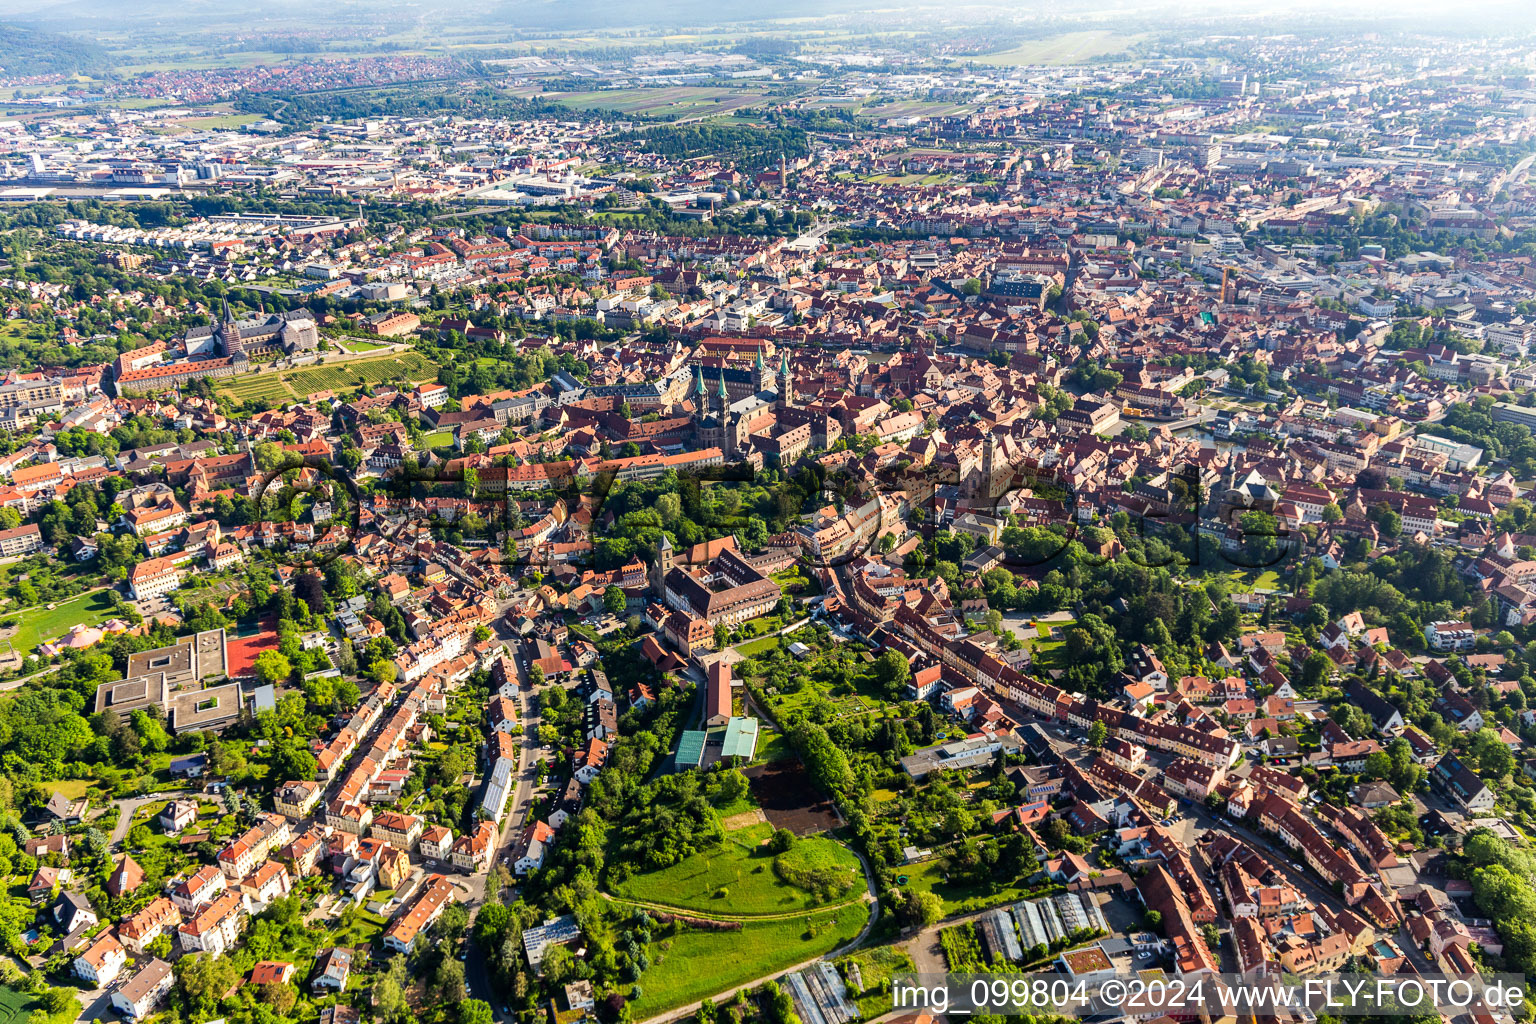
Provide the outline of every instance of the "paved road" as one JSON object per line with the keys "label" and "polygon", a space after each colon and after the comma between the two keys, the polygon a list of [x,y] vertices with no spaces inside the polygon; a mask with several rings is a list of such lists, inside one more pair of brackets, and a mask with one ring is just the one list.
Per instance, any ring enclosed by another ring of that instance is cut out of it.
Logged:
{"label": "paved road", "polygon": [[[513,848],[522,832],[534,797],[538,761],[541,753],[538,740],[539,719],[531,714],[535,695],[554,683],[547,683],[537,691],[532,686],[521,658],[513,656],[519,676],[519,689],[524,729],[520,748],[517,786],[509,799],[510,804],[489,871],[471,876],[468,885],[469,893],[466,902],[471,927],[469,934],[473,935],[472,925],[480,907],[485,902],[490,879],[495,875],[495,865],[502,862]],[[492,1004],[494,1018],[499,1022],[511,1021],[510,1017],[501,1013],[502,1003],[492,985],[486,952],[470,939],[465,967],[467,989],[471,995]]]}
{"label": "paved road", "polygon": [[[118,823],[114,828],[108,840],[113,847],[122,842],[133,823],[132,817],[140,808],[153,803],[191,797],[203,796],[200,791],[183,788],[181,789],[159,792],[143,796],[126,798],[116,801],[119,811]],[[223,806],[222,795],[210,798]]]}

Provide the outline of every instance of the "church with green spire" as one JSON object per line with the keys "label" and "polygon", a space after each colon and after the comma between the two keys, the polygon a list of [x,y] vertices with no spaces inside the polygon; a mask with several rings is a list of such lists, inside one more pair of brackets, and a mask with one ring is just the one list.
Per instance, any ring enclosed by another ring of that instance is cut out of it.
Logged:
{"label": "church with green spire", "polygon": [[769,363],[763,346],[759,346],[750,367],[723,362],[716,365],[697,364],[692,390],[697,439],[699,447],[720,447],[728,460],[737,458],[747,446],[747,439],[754,433],[762,430],[765,418],[772,425],[776,410],[794,404],[793,379],[786,351],[781,351],[776,371]]}

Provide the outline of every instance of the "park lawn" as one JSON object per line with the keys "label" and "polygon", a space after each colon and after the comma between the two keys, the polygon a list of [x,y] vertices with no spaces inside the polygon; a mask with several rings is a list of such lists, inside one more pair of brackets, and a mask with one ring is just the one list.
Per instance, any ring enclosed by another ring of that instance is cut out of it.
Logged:
{"label": "park lawn", "polygon": [[342,344],[351,352],[358,353],[378,350],[387,348],[387,345],[378,343],[356,340],[348,337]]}
{"label": "park lawn", "polygon": [[646,949],[651,965],[640,978],[641,997],[629,1005],[636,1021],[717,994],[722,1002],[735,987],[823,955],[855,938],[868,918],[868,907],[860,901],[843,907],[788,918],[746,923],[740,931],[709,932],[686,930],[671,938],[659,937]]}
{"label": "park lawn", "polygon": [[1005,885],[993,893],[979,885],[947,881],[944,877],[941,857],[902,867],[897,873],[906,875],[908,880],[903,887],[910,890],[931,892],[940,898],[944,906],[944,915],[973,912],[1036,897],[1050,892],[1061,891],[1062,886],[1051,884],[1043,887],[1020,884]]}
{"label": "park lawn", "polygon": [[775,649],[780,646],[780,636],[772,635],[736,645],[736,650],[743,655],[750,657]]}
{"label": "park lawn", "polygon": [[24,1024],[30,1017],[35,1004],[34,998],[27,993],[14,990],[7,987],[0,987],[0,1024]]}
{"label": "park lawn", "polygon": [[453,434],[451,430],[437,430],[425,436],[424,441],[425,448],[436,448],[450,446],[453,444]]}
{"label": "park lawn", "polygon": [[103,588],[57,603],[51,608],[40,606],[5,615],[0,620],[17,620],[17,632],[10,639],[17,653],[26,653],[45,641],[56,639],[77,624],[96,625],[112,617],[113,602],[111,589]]}
{"label": "park lawn", "polygon": [[[773,856],[759,846],[773,833],[771,825],[759,824],[731,831],[720,846],[692,856],[670,867],[631,877],[614,886],[615,896],[706,913],[739,916],[793,912],[820,906],[821,902],[814,893],[783,881],[775,871]],[[845,848],[831,839],[814,837],[798,840],[785,859],[798,870],[845,870],[851,880],[860,874],[857,859]]]}

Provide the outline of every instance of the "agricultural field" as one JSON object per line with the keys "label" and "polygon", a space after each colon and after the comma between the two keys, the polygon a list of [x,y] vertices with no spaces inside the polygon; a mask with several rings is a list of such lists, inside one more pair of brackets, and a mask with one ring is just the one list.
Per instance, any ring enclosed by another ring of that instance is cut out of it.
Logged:
{"label": "agricultural field", "polygon": [[974,62],[996,66],[1050,65],[1054,66],[1083,63],[1100,58],[1124,53],[1144,37],[1138,35],[1126,36],[1109,29],[1068,33],[1044,38],[1024,43],[1007,51],[971,58]]}
{"label": "agricultural field", "polygon": [[617,89],[562,93],[544,93],[542,97],[576,109],[603,109],[636,116],[675,116],[681,118],[704,118],[723,115],[740,108],[754,106],[763,99],[762,92],[712,87],[681,87]]}
{"label": "agricultural field", "polygon": [[30,1016],[35,1001],[32,995],[6,987],[0,987],[0,1024],[26,1024]]}
{"label": "agricultural field", "polygon": [[835,840],[819,837],[799,838],[791,849],[775,856],[762,845],[774,831],[769,824],[757,824],[729,831],[720,847],[695,855],[671,867],[631,877],[614,886],[614,895],[640,902],[698,912],[744,918],[756,915],[777,915],[811,909],[856,898],[863,878],[856,857]]}
{"label": "agricultural field", "polygon": [[435,379],[438,368],[417,352],[406,352],[397,355],[393,354],[256,374],[214,382],[215,388],[242,402],[263,401],[279,403],[297,400],[318,392],[331,391],[339,395],[348,394],[360,389],[403,378],[415,384]]}
{"label": "agricultural field", "polygon": [[977,109],[975,105],[915,99],[904,99],[889,102],[865,105],[857,112],[863,115],[878,118],[923,117],[941,117],[972,113]]}
{"label": "agricultural field", "polygon": [[[8,639],[17,652],[25,654],[41,643],[57,638],[77,624],[96,625],[112,617],[114,604],[111,590],[102,588],[56,604],[52,607],[42,606],[0,616],[0,640]],[[14,621],[14,632],[2,624]]]}

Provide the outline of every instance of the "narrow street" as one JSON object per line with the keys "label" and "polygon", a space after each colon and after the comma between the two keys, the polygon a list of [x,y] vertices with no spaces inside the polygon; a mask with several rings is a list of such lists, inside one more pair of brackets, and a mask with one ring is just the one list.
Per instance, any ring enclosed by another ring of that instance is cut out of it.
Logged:
{"label": "narrow street", "polygon": [[532,713],[534,699],[548,684],[536,691],[530,681],[522,659],[514,655],[512,659],[518,671],[520,711],[524,719],[519,756],[517,785],[511,795],[497,845],[486,872],[473,875],[468,882],[469,895],[466,904],[469,914],[470,929],[465,974],[468,991],[472,997],[482,999],[492,1005],[494,1018],[499,1022],[512,1020],[494,990],[485,952],[473,940],[473,924],[479,909],[487,899],[490,880],[496,871],[496,866],[511,856],[526,825],[527,817],[535,796],[538,763],[541,753],[538,737],[538,720]]}

